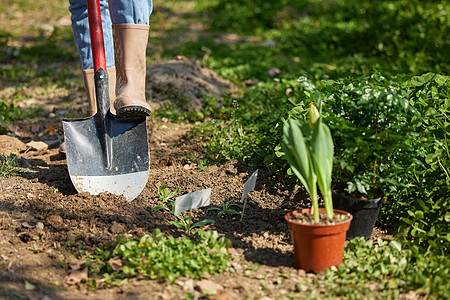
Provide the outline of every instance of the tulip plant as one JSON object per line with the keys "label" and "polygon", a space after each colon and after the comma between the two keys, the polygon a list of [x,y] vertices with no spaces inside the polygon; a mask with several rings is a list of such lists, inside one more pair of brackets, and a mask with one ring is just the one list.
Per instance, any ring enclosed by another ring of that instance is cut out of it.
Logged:
{"label": "tulip plant", "polygon": [[322,122],[322,118],[316,106],[311,102],[308,114],[308,121],[306,122],[290,118],[284,125],[282,146],[284,151],[284,156],[290,165],[292,171],[301,181],[311,198],[314,220],[317,224],[319,220],[318,193],[317,184],[323,196],[326,213],[329,218],[333,217],[332,195],[331,188],[331,178],[333,162],[333,142],[330,130],[327,125]]}

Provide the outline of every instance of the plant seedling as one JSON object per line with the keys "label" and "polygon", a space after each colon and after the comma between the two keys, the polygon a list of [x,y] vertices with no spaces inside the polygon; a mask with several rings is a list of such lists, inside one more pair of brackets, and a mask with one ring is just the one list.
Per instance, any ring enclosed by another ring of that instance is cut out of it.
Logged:
{"label": "plant seedling", "polygon": [[239,207],[239,205],[235,203],[234,204],[234,199],[232,199],[228,201],[221,204],[220,203],[220,207],[214,207],[208,208],[208,211],[219,211],[217,215],[217,217],[221,218],[224,214],[239,215],[243,215],[243,213],[242,212],[238,212],[230,207],[235,206]]}
{"label": "plant seedling", "polygon": [[171,192],[169,191],[167,183],[162,186],[158,186],[158,191],[159,199],[163,201],[163,202],[167,202],[169,201],[179,193],[180,189],[178,186],[175,191]]}
{"label": "plant seedling", "polygon": [[176,221],[170,221],[169,223],[177,227],[178,228],[185,230],[188,235],[189,235],[194,232],[193,229],[196,228],[204,226],[208,224],[212,224],[216,222],[215,221],[210,219],[207,219],[197,222],[194,223],[192,217],[184,217],[180,214],[176,215],[174,216],[176,216],[178,220]]}
{"label": "plant seedling", "polygon": [[164,202],[162,203],[167,203],[168,206],[160,205],[155,206],[152,210],[154,211],[165,210],[166,210],[174,214],[175,210],[175,201],[174,197],[179,193],[180,189],[178,186],[175,191],[171,192],[169,191],[168,186],[169,185],[165,184],[160,187],[159,185],[158,188],[158,193],[159,199]]}

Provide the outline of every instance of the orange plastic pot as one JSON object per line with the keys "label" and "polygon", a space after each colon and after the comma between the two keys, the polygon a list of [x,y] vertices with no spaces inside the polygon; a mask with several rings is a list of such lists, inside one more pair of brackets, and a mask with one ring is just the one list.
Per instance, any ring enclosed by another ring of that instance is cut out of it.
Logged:
{"label": "orange plastic pot", "polygon": [[[333,266],[337,266],[342,263],[344,250],[344,245],[346,237],[346,233],[349,228],[352,218],[351,214],[344,211],[335,209],[333,213],[341,214],[345,214],[350,216],[347,220],[333,225],[321,224],[303,224],[290,220],[291,216],[297,213],[310,214],[312,209],[302,209],[300,212],[296,211],[289,213],[285,216],[291,235],[294,247],[294,254],[297,267],[306,271],[312,271],[318,273],[323,272],[323,268],[329,268]],[[322,207],[319,211],[325,211]]]}

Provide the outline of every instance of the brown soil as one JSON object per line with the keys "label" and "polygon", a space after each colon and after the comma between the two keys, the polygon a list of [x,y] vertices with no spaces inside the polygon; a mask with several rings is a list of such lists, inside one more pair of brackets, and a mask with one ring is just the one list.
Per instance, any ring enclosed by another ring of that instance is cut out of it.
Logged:
{"label": "brown soil", "polygon": [[[242,222],[239,216],[225,215],[218,219],[217,212],[202,208],[193,214],[196,221],[205,218],[213,219],[217,222],[202,229],[214,229],[232,241],[230,269],[219,276],[212,276],[203,281],[182,278],[174,283],[138,278],[125,281],[121,286],[89,290],[85,283],[74,280],[72,268],[84,260],[77,249],[92,250],[103,243],[114,242],[117,236],[124,235],[130,238],[138,238],[158,227],[167,235],[180,236],[186,234],[168,223],[175,217],[164,211],[155,212],[151,209],[161,203],[158,199],[158,187],[167,184],[171,191],[180,188],[180,195],[208,188],[212,189],[211,204],[215,206],[235,198],[241,209],[243,205],[240,201],[244,183],[257,168],[244,166],[235,161],[231,161],[221,166],[212,166],[203,171],[196,168],[196,161],[192,162],[192,157],[201,157],[202,152],[195,140],[185,137],[191,130],[190,124],[179,124],[149,119],[148,123],[151,160],[151,168],[148,182],[141,195],[130,203],[121,197],[107,194],[92,196],[85,193],[77,193],[71,183],[67,169],[65,157],[60,154],[57,147],[36,150],[17,141],[56,140],[56,135],[49,128],[49,124],[60,131],[61,125],[58,111],[52,111],[58,105],[52,97],[53,106],[49,108],[47,120],[38,122],[18,121],[8,125],[18,140],[2,136],[0,152],[18,154],[22,166],[28,168],[19,176],[0,180],[0,299],[184,299],[188,292],[196,298],[208,297],[200,291],[204,285],[218,284],[212,287],[221,295],[215,299],[239,299],[269,297],[264,299],[276,299],[287,298],[289,293],[301,297],[301,293],[293,291],[295,284],[304,279],[320,276],[295,269],[290,236],[284,217],[287,212],[305,207],[307,196],[298,186],[293,190],[269,186],[268,169],[260,167],[255,189],[250,193]],[[188,76],[180,77],[178,84],[188,93],[205,88],[196,94],[196,106],[201,105],[200,94],[209,94],[215,96],[232,91],[232,86],[197,63],[179,57],[178,64],[189,69]],[[68,109],[80,114],[87,113],[81,87],[74,91],[73,105]],[[169,64],[166,71],[159,74],[173,74],[175,60]],[[377,229],[373,237],[390,238]],[[80,280],[87,274],[80,274]],[[43,108],[46,102],[42,99]]]}
{"label": "brown soil", "polygon": [[294,222],[298,222],[298,223],[311,225],[318,224],[334,225],[349,220],[350,216],[350,214],[346,214],[334,213],[333,217],[329,218],[325,211],[320,211],[319,214],[319,222],[317,223],[315,222],[313,214],[308,212],[309,213],[301,213],[297,211],[294,211],[293,213],[289,215],[289,220]]}

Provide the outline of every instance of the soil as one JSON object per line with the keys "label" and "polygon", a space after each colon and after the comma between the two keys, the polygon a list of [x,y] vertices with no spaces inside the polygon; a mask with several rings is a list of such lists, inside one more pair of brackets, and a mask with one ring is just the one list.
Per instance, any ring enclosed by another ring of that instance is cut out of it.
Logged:
{"label": "soil", "polygon": [[309,212],[309,208],[307,213],[301,213],[297,211],[293,211],[292,214],[290,214],[288,219],[291,221],[296,222],[303,224],[314,225],[314,224],[335,225],[346,221],[349,220],[350,216],[349,214],[339,213],[334,213],[332,218],[328,217],[327,213],[324,211],[320,211],[319,214],[319,222],[317,223],[315,222],[313,214]]}
{"label": "soil", "polygon": [[[166,211],[153,211],[152,208],[161,203],[158,197],[158,187],[167,184],[170,191],[180,188],[179,195],[211,188],[211,206],[217,206],[234,198],[241,211],[244,205],[240,200],[245,182],[257,168],[245,166],[236,161],[230,161],[223,165],[213,165],[206,169],[196,168],[202,153],[196,140],[188,137],[192,125],[172,123],[164,119],[148,119],[151,166],[148,182],[140,196],[130,203],[122,197],[105,193],[96,196],[77,192],[71,182],[64,156],[59,153],[56,132],[61,132],[61,114],[66,113],[88,115],[82,87],[77,87],[71,97],[72,104],[66,109],[59,108],[59,101],[67,100],[67,95],[40,96],[32,99],[29,105],[38,103],[48,115],[44,121],[32,121],[21,120],[8,124],[12,134],[1,136],[0,153],[15,153],[24,171],[17,176],[0,180],[0,299],[184,299],[189,292],[194,298],[237,299],[257,298],[282,299],[291,294],[301,298],[302,294],[294,288],[297,282],[319,276],[295,268],[290,236],[284,216],[290,211],[308,207],[307,196],[300,187],[288,190],[280,186],[269,186],[270,175],[266,167],[259,167],[255,189],[248,196],[243,220],[234,215],[217,216],[217,211],[208,211],[206,206],[193,213],[194,220],[211,219],[217,221],[203,228],[215,230],[232,241],[230,268],[225,273],[200,280],[182,278],[173,283],[142,278],[129,279],[116,287],[106,287],[95,290],[88,289],[84,280],[88,274],[76,269],[86,259],[80,255],[79,249],[92,251],[103,243],[114,242],[117,236],[124,235],[129,238],[138,238],[158,227],[167,235],[181,236],[186,234],[168,223],[176,218]],[[168,98],[165,88],[175,81],[180,88],[179,96],[195,97],[194,111],[202,104],[201,95],[219,96],[233,90],[232,85],[198,63],[183,57],[157,66],[158,74],[148,75],[158,77],[168,85],[160,84],[160,88],[151,87],[148,94],[154,107]],[[389,235],[376,228],[372,238],[391,239]],[[201,291],[205,286],[216,291],[216,295],[208,296]],[[45,141],[45,146],[37,147],[30,141]],[[181,69],[186,76],[173,70]]]}

